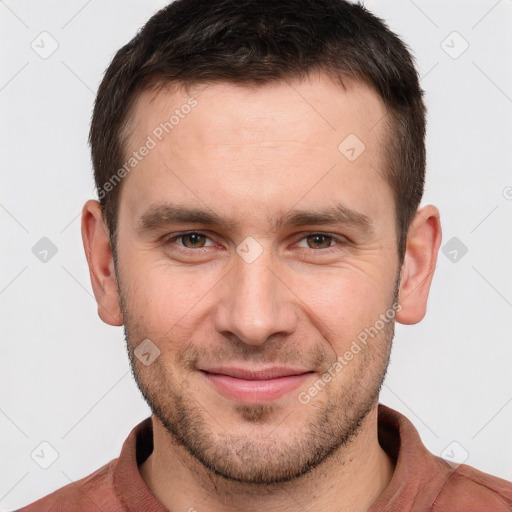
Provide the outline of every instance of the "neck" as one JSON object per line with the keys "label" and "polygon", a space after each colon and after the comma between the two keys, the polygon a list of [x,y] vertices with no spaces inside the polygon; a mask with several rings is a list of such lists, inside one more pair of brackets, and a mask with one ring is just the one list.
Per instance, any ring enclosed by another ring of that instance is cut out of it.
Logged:
{"label": "neck", "polygon": [[334,453],[306,475],[289,482],[265,486],[228,481],[208,470],[183,447],[177,443],[158,420],[153,416],[154,450],[150,456],[139,468],[142,477],[155,496],[170,510],[199,510],[203,512],[229,512],[236,510],[255,512],[266,508],[280,512],[304,509],[313,512],[366,512],[382,493],[391,479],[394,469],[393,463],[378,443],[377,428],[377,403],[366,417],[357,435],[347,444]]}

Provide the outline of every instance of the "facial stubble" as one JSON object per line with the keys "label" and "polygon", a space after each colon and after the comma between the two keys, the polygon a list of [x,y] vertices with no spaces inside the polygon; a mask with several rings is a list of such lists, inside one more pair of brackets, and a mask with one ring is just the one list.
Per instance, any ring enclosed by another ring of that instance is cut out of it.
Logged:
{"label": "facial stubble", "polygon": [[[127,306],[126,300],[119,289],[125,336],[133,375],[141,392],[156,418],[170,435],[172,442],[182,447],[210,472],[232,482],[260,485],[275,485],[290,481],[308,473],[348,445],[360,431],[365,419],[376,404],[387,371],[394,332],[394,320],[386,323],[378,336],[363,347],[355,357],[363,359],[352,381],[335,390],[332,383],[320,394],[323,400],[312,400],[312,404],[305,406],[298,401],[295,407],[284,419],[290,419],[298,408],[310,407],[307,419],[294,424],[285,433],[278,421],[269,436],[267,427],[279,416],[276,405],[258,405],[232,404],[243,425],[254,425],[254,435],[238,435],[225,429],[220,418],[216,422],[214,413],[196,398],[188,378],[178,381],[170,370],[164,366],[163,358],[159,357],[147,368],[134,356],[134,349],[144,338],[144,327],[138,323]],[[182,361],[184,367],[192,368],[199,351],[190,347]],[[397,278],[390,308],[398,300],[398,282]],[[157,344],[173,342],[169,340],[154,340]]]}

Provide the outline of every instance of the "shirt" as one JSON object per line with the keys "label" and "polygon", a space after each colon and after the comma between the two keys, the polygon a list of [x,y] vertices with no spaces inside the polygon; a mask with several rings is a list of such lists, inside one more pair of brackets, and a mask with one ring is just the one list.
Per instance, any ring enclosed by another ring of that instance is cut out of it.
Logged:
{"label": "shirt", "polygon": [[[379,443],[395,464],[395,470],[389,484],[368,512],[512,512],[512,483],[463,464],[455,466],[429,452],[423,444],[415,427],[405,416],[386,406],[378,404],[378,435]],[[120,456],[85,478],[66,486],[22,509],[18,512],[105,512],[110,511],[129,512],[170,512],[157,499],[146,485],[137,468],[153,451],[152,425],[151,418],[147,418],[133,429],[123,445]]]}

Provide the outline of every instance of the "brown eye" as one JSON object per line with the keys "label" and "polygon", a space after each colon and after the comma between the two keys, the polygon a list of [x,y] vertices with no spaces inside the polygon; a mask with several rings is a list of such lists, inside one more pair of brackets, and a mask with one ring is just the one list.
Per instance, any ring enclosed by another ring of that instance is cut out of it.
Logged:
{"label": "brown eye", "polygon": [[165,238],[164,243],[165,250],[174,255],[191,258],[211,256],[213,249],[219,249],[219,247],[210,237],[207,233],[192,231],[188,232],[176,233]]}
{"label": "brown eye", "polygon": [[310,235],[306,237],[307,243],[309,248],[318,249],[330,248],[333,239],[334,238],[328,235],[318,234],[313,234],[315,235]]}
{"label": "brown eye", "polygon": [[204,247],[207,237],[199,233],[190,233],[179,236],[178,239],[182,239],[183,245],[188,248],[199,248]]}

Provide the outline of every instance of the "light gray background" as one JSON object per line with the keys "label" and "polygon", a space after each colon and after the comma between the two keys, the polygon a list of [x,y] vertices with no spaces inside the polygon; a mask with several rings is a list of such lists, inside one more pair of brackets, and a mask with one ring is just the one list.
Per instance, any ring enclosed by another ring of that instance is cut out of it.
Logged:
{"label": "light gray background", "polygon": [[[1,52],[0,98],[2,117],[0,140],[2,161],[0,206],[1,248],[0,300],[1,304],[0,509],[10,511],[88,474],[115,457],[131,428],[150,413],[131,378],[121,329],[107,326],[98,319],[81,240],[79,215],[84,202],[94,194],[87,138],[92,105],[101,76],[114,54],[165,1],[23,1],[0,0]],[[426,319],[417,326],[398,326],[390,367],[380,402],[403,412],[416,426],[426,446],[436,454],[463,460],[482,470],[512,481],[512,346],[510,337],[512,313],[511,229],[512,211],[511,137],[512,101],[512,0],[450,1],[366,1],[366,5],[408,42],[416,57],[429,110],[428,139],[428,178],[424,202],[439,206],[443,225],[443,247],[454,236],[469,249],[466,254],[450,245],[440,254]],[[45,263],[39,260],[31,250],[42,237],[48,237],[59,251]],[[53,43],[44,30],[59,44],[57,50],[44,60],[33,48],[49,52]],[[59,456],[47,470],[39,467],[52,461],[53,450],[40,442],[48,442]]]}

